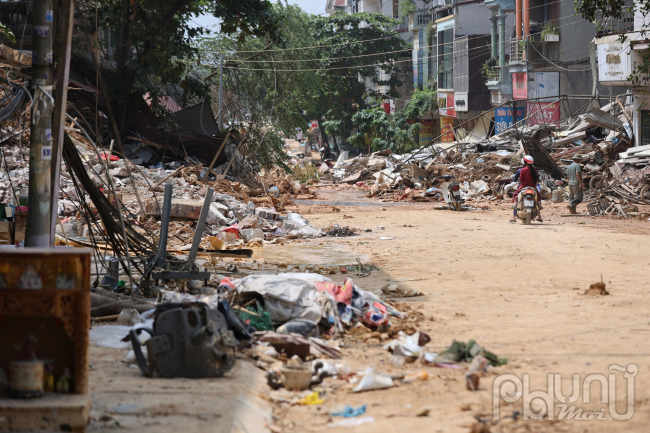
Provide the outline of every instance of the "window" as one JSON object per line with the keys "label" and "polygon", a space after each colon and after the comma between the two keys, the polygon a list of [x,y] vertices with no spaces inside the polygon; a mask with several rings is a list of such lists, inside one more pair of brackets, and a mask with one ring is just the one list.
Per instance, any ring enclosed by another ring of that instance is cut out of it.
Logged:
{"label": "window", "polygon": [[417,85],[420,90],[424,89],[423,88],[424,68],[423,57],[424,35],[424,30],[419,30],[418,43],[419,41],[418,50],[418,81]]}
{"label": "window", "polygon": [[641,122],[640,127],[641,141],[640,145],[650,145],[650,110],[641,110]]}
{"label": "window", "polygon": [[438,34],[438,88],[443,89],[453,89],[453,26],[437,32]]}
{"label": "window", "polygon": [[438,66],[437,60],[436,51],[433,47],[437,46],[437,32],[433,31],[431,41],[426,44],[431,45],[429,57],[430,57],[429,62],[429,85],[436,86],[437,88],[437,64]]}

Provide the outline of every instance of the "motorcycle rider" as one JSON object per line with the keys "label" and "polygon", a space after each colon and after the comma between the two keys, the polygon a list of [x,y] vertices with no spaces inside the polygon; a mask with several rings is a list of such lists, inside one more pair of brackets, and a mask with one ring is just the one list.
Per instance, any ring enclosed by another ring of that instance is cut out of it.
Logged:
{"label": "motorcycle rider", "polygon": [[[522,189],[529,187],[537,189],[537,185],[539,178],[536,170],[534,166],[534,160],[532,156],[527,155],[522,158],[525,166],[519,170],[515,176],[515,180],[519,180],[520,184],[513,196],[513,218],[509,221],[512,223],[516,223],[518,196]],[[537,221],[543,222],[541,215],[540,194],[538,190],[538,212]]]}

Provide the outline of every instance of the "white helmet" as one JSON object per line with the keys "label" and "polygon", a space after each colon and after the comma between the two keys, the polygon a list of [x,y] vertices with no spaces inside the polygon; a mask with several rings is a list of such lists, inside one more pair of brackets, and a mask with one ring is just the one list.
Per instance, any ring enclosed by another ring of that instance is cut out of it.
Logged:
{"label": "white helmet", "polygon": [[526,163],[533,165],[534,161],[533,157],[529,155],[525,155],[523,158],[523,162]]}

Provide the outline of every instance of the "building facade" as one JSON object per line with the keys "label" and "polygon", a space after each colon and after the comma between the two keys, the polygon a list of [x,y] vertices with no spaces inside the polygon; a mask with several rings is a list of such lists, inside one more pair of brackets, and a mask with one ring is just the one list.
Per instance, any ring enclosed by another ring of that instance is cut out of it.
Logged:
{"label": "building facade", "polygon": [[[629,13],[625,13],[621,19],[615,19],[604,17],[595,40],[598,63],[598,76],[601,84],[615,90],[613,94],[628,93],[622,98],[631,98],[633,103],[632,115],[634,142],[635,146],[650,145],[650,96],[647,91],[648,80],[646,75],[641,75],[636,69],[650,53],[650,36],[647,32],[650,28],[650,16],[645,16],[636,3]],[[620,37],[625,35],[625,41]]]}

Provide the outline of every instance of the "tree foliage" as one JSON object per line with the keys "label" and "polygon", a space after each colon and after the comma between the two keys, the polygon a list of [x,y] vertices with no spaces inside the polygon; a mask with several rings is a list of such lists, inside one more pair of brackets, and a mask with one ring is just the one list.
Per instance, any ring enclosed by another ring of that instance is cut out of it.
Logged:
{"label": "tree foliage", "polygon": [[406,104],[402,110],[404,115],[407,119],[414,120],[419,119],[434,112],[438,108],[437,101],[437,92],[432,88],[427,87],[422,90],[416,89],[412,94],[410,99],[406,103]]}
{"label": "tree foliage", "polygon": [[421,90],[415,90],[411,98],[402,109],[391,117],[382,108],[373,108],[360,111],[353,116],[353,124],[358,128],[358,132],[349,138],[348,142],[357,147],[378,150],[388,148],[396,152],[408,152],[416,147],[414,135],[422,126],[417,120],[423,119],[426,115],[430,115],[438,108],[437,104],[436,91],[430,88],[425,88]]}
{"label": "tree foliage", "polygon": [[[310,120],[319,119],[322,130],[333,136],[347,137],[353,128],[352,115],[374,103],[373,97],[397,97],[396,87],[402,84],[395,78],[394,60],[401,59],[409,47],[397,33],[387,29],[397,22],[380,14],[337,15],[332,17],[316,17],[308,15],[298,7],[278,3],[273,6],[278,29],[275,39],[221,34],[200,37],[195,45],[200,63],[192,69],[197,76],[210,77],[213,87],[217,85],[220,54],[227,53],[224,68],[224,89],[238,99],[238,104],[224,104],[225,117],[231,124],[264,125],[263,130],[283,131],[288,136],[293,135],[295,127],[304,128]],[[262,157],[258,153],[276,151],[262,144],[250,150],[258,160]],[[374,64],[385,64],[383,76]],[[257,142],[261,139],[259,128]]]}
{"label": "tree foliage", "polygon": [[596,22],[598,13],[602,11],[602,17],[621,18],[625,12],[634,10],[635,4],[646,16],[650,8],[650,0],[635,1],[631,7],[627,7],[625,4],[625,0],[575,0],[576,12],[586,20],[592,22]]}
{"label": "tree foliage", "polygon": [[278,137],[279,130],[288,136],[293,135],[295,127],[304,128],[310,118],[304,113],[314,110],[314,99],[319,91],[319,81],[314,72],[290,72],[295,69],[307,69],[298,61],[317,54],[308,49],[316,44],[312,34],[306,30],[310,17],[300,7],[278,3],[272,6],[278,28],[274,38],[220,34],[199,37],[194,46],[197,51],[197,61],[192,70],[196,76],[207,78],[208,84],[212,86],[213,102],[218,100],[219,63],[224,52],[223,86],[226,97],[223,106],[224,121],[234,126],[241,125],[247,140],[242,152],[262,167],[279,164],[284,156],[282,143]]}
{"label": "tree foliage", "polygon": [[182,103],[189,103],[205,95],[206,89],[201,82],[188,73],[189,60],[196,55],[196,49],[191,45],[195,38],[211,30],[191,24],[192,18],[204,14],[211,14],[222,20],[221,31],[226,34],[236,34],[240,39],[251,35],[275,37],[276,24],[270,0],[101,0],[78,0],[77,5],[77,24],[86,35],[85,48],[75,43],[76,49],[89,50],[81,53],[93,57],[91,51],[98,48],[103,65],[112,70],[114,74],[106,74],[106,89],[111,96],[113,105],[117,107],[117,119],[120,129],[124,132],[134,106],[131,100],[149,93],[153,107],[159,115],[165,113],[160,99],[167,94],[170,87],[177,88],[182,96]]}
{"label": "tree foliage", "polygon": [[353,127],[351,119],[356,112],[370,107],[377,98],[382,99],[394,98],[399,96],[397,89],[402,83],[397,79],[398,62],[411,56],[410,47],[392,28],[399,22],[380,13],[339,14],[329,17],[315,17],[310,24],[315,38],[319,47],[317,51],[320,59],[316,65],[317,74],[320,78],[322,90],[316,101],[315,111],[308,113],[316,118],[342,122],[343,126],[338,129],[346,132],[342,136],[349,135]]}
{"label": "tree foliage", "polygon": [[1,23],[0,24],[0,35],[2,35],[0,39],[6,39],[10,41],[11,43],[15,43],[15,37],[13,33],[5,24]]}
{"label": "tree foliage", "polygon": [[419,123],[413,123],[409,124],[402,112],[391,116],[382,108],[378,107],[361,110],[352,117],[353,124],[359,129],[357,133],[348,138],[348,142],[356,147],[374,150],[390,149],[397,153],[408,152],[416,147],[414,135],[422,125]]}

